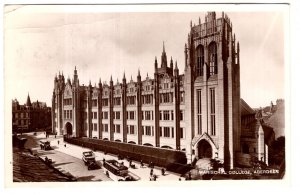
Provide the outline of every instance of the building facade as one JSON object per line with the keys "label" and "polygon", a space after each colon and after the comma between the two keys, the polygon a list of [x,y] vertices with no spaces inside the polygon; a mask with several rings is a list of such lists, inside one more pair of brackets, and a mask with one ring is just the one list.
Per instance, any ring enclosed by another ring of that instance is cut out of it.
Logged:
{"label": "building facade", "polygon": [[203,22],[199,19],[198,24],[192,24],[184,47],[185,63],[184,73],[180,74],[177,64],[172,58],[168,61],[164,44],[159,66],[156,56],[154,62],[154,74],[152,78],[148,76],[142,80],[139,69],[135,82],[132,78],[128,81],[124,74],[122,81],[114,83],[112,77],[109,83],[101,82],[94,86],[90,84],[86,86],[80,84],[77,71],[75,66],[73,80],[67,79],[61,74],[55,77],[52,101],[52,129],[59,134],[80,137],[87,137],[171,149],[185,151],[189,163],[195,158],[218,158],[229,168],[233,168],[236,153],[241,151],[240,139],[241,135],[240,86],[240,75],[239,44],[236,40],[232,30],[232,23],[224,12],[218,19],[215,12],[208,12]]}
{"label": "building facade", "polygon": [[31,103],[30,97],[28,93],[27,101],[25,105],[20,105],[17,99],[13,100],[12,101],[12,127],[13,133],[19,133],[30,132],[42,129],[46,130],[51,128],[52,123],[51,122],[51,108],[47,107],[46,103],[37,101]]}

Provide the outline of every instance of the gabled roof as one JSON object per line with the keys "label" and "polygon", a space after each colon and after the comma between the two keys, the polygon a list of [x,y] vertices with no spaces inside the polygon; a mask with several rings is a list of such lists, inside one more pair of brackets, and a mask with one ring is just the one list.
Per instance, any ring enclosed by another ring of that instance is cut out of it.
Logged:
{"label": "gabled roof", "polygon": [[241,97],[240,101],[241,115],[241,116],[255,114],[255,112]]}

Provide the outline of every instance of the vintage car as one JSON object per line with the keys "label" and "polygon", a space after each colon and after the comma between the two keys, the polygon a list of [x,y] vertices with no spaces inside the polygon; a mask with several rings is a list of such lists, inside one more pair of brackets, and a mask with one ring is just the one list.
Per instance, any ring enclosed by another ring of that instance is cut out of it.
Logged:
{"label": "vintage car", "polygon": [[92,162],[95,162],[95,155],[93,151],[85,151],[87,152],[83,152],[83,154],[82,159],[85,164],[86,165],[87,165]]}
{"label": "vintage car", "polygon": [[122,176],[123,177],[127,176],[128,172],[128,167],[124,166],[123,163],[119,163],[118,161],[114,160],[106,160],[104,164],[103,165],[107,170],[118,176]]}
{"label": "vintage car", "polygon": [[96,161],[88,161],[87,166],[88,170],[93,170],[101,168],[100,167],[97,163]]}
{"label": "vintage car", "polygon": [[40,146],[42,150],[51,150],[50,142],[48,141],[40,141]]}

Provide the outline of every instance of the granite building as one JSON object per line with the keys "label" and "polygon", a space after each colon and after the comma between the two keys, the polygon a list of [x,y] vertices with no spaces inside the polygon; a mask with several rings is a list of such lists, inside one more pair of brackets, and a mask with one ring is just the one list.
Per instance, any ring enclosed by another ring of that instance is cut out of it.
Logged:
{"label": "granite building", "polygon": [[52,129],[59,134],[80,137],[87,137],[120,142],[172,149],[185,151],[189,162],[196,158],[217,158],[224,162],[229,169],[235,166],[235,154],[241,151],[240,71],[240,48],[232,29],[232,23],[226,14],[222,13],[221,17],[217,18],[215,12],[208,12],[203,22],[199,19],[198,24],[190,24],[190,32],[183,50],[185,58],[185,67],[181,74],[176,61],[168,60],[164,43],[160,60],[155,57],[153,66],[155,75],[141,78],[139,69],[136,79],[126,79],[125,72],[121,82],[114,82],[112,76],[109,83],[102,83],[101,78],[95,87],[90,84],[86,86],[80,84],[76,66],[75,68],[73,78],[65,80],[64,75],[60,74],[55,77],[52,101]]}
{"label": "granite building", "polygon": [[20,105],[17,99],[13,100],[12,101],[12,127],[13,133],[19,133],[30,132],[42,129],[46,130],[51,128],[51,108],[47,106],[45,102],[39,102],[38,100],[35,102],[31,102],[29,94],[28,95],[26,103],[27,104],[21,105]]}

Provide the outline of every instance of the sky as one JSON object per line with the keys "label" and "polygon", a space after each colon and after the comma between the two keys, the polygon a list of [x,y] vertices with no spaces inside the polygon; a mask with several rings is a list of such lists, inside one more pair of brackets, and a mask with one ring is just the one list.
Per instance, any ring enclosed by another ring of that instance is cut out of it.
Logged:
{"label": "sky", "polygon": [[[139,68],[143,80],[147,74],[153,79],[155,55],[157,56],[159,65],[164,41],[168,60],[172,57],[178,64],[180,74],[184,74],[184,48],[190,28],[190,21],[198,24],[199,16],[203,22],[206,12],[192,10],[170,9],[163,9],[163,6],[151,8],[145,12],[134,11],[126,12],[114,8],[110,10],[99,6],[53,6],[32,5],[28,6],[6,6],[4,12],[4,72],[5,98],[10,100],[17,98],[20,104],[25,104],[28,92],[32,101],[40,100],[50,106],[54,84],[54,76],[62,71],[66,79],[72,78],[75,66],[78,72],[80,84],[88,85],[89,81],[94,85],[100,80],[108,82],[111,76],[115,82],[122,79],[124,71],[128,81],[132,75],[135,81]],[[269,105],[271,101],[285,97],[285,49],[284,13],[280,10],[263,10],[259,9],[251,11],[225,11],[232,22],[236,39],[240,42],[241,96],[252,108]],[[220,8],[216,17],[221,17]]]}

